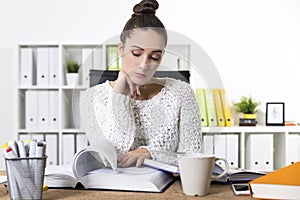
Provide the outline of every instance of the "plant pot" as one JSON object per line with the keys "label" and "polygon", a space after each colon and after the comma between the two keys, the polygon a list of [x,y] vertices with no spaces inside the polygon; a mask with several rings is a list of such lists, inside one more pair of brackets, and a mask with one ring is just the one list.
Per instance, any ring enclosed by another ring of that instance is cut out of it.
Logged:
{"label": "plant pot", "polygon": [[243,118],[248,119],[256,119],[256,114],[243,114]]}
{"label": "plant pot", "polygon": [[74,86],[78,85],[79,75],[78,73],[67,73],[66,75],[67,85]]}

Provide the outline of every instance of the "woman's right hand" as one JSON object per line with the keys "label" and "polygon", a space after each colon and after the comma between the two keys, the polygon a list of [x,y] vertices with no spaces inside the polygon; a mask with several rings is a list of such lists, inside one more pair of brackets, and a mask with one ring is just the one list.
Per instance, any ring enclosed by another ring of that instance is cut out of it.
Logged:
{"label": "woman's right hand", "polygon": [[118,77],[116,85],[114,87],[114,92],[122,94],[128,96],[132,98],[137,99],[137,96],[140,95],[140,89],[138,89],[142,86],[137,85],[132,81],[127,73],[123,71],[120,71]]}

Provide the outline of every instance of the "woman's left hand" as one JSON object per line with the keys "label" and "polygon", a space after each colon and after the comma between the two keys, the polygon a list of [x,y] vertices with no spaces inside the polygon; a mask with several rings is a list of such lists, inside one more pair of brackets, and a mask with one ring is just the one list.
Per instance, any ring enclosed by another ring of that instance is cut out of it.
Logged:
{"label": "woman's left hand", "polygon": [[121,167],[127,167],[135,165],[137,167],[141,167],[143,163],[145,158],[151,158],[151,154],[150,153],[147,149],[143,148],[139,148],[139,149],[134,150],[127,153],[121,154],[118,159],[118,166]]}

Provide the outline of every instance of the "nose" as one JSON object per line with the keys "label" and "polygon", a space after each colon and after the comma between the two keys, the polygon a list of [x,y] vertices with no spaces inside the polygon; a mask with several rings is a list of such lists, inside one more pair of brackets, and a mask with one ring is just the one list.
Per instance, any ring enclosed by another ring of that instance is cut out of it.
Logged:
{"label": "nose", "polygon": [[149,57],[147,55],[143,55],[145,56],[142,56],[141,62],[139,66],[139,68],[147,69],[149,67],[150,61]]}

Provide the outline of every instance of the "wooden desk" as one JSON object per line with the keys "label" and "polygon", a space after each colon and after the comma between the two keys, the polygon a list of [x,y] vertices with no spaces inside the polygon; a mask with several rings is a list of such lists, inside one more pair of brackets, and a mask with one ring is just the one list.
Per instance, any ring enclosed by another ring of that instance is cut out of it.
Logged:
{"label": "wooden desk", "polygon": [[[232,190],[230,185],[212,184],[209,194],[205,196],[201,197],[196,197],[186,196],[182,191],[180,179],[178,179],[165,191],[162,193],[155,193],[133,192],[110,191],[92,190],[85,190],[63,189],[49,189],[43,192],[43,199],[67,199],[74,200],[78,199],[83,200],[101,199],[105,199],[136,200],[157,200],[155,199],[164,200],[170,200],[201,199],[208,199],[212,200],[227,199],[233,200],[236,199],[243,200],[247,199],[249,200],[249,196],[235,196]],[[9,200],[9,196],[7,192],[7,188],[2,184],[0,184],[0,200]],[[3,176],[3,172],[0,172]]]}

